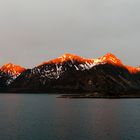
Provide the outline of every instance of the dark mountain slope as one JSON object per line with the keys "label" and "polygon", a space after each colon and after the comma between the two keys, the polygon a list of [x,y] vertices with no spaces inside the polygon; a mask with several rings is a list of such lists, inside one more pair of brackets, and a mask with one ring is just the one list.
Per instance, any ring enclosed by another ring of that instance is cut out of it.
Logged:
{"label": "dark mountain slope", "polygon": [[138,68],[131,67],[129,66],[123,65],[121,61],[112,54],[107,54],[104,56],[98,59],[88,59],[82,58],[78,56],[67,54],[64,55],[56,59],[46,62],[32,69],[30,69],[26,70],[19,75],[10,86],[11,89],[15,92],[63,92],[69,92],[73,91],[80,92],[99,92],[106,95],[106,94],[110,95],[127,94],[140,91],[140,74]]}

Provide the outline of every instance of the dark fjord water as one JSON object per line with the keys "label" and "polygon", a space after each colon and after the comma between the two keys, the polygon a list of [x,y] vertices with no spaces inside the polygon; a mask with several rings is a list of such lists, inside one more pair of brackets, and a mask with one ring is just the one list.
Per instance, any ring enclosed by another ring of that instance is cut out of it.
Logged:
{"label": "dark fjord water", "polygon": [[55,98],[59,95],[35,94],[0,94],[0,140],[140,140],[140,99],[73,99]]}

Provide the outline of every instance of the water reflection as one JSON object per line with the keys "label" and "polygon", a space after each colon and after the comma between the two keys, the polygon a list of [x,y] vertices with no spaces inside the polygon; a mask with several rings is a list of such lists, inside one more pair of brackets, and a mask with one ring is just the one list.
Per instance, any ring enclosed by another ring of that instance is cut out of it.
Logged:
{"label": "water reflection", "polygon": [[[1,124],[1,133],[6,134],[14,134],[14,138],[17,139],[20,126],[18,125],[20,125],[19,120],[20,107],[21,99],[19,95],[17,94],[9,94],[3,95],[4,94],[0,95],[0,100],[2,107],[0,111],[0,115],[3,121]],[[0,137],[2,137],[1,134]]]}
{"label": "water reflection", "polygon": [[14,94],[0,94],[0,140],[47,140],[83,140],[125,140],[130,139],[134,140],[140,139],[140,100],[138,99],[109,100],[105,99],[66,99],[58,98],[54,95],[40,94],[20,94],[22,95]]}
{"label": "water reflection", "polygon": [[[120,136],[120,115],[119,115],[119,111],[118,110],[119,108],[121,108],[121,105],[119,104],[119,102],[116,102],[115,100],[108,100],[108,99],[100,100],[100,99],[94,102],[96,102],[96,107],[95,108],[94,107],[89,109],[89,112],[92,112],[91,116],[92,128],[95,133],[95,139],[113,139],[113,140],[120,140],[121,139],[121,136]],[[93,111],[93,108],[94,108],[94,111]]]}

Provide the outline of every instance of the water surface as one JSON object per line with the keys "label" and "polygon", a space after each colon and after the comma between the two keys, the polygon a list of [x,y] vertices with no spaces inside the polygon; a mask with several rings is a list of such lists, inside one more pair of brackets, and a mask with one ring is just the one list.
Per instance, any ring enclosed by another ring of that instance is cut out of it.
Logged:
{"label": "water surface", "polygon": [[0,140],[140,140],[140,99],[75,99],[55,98],[59,95],[37,94],[0,94]]}

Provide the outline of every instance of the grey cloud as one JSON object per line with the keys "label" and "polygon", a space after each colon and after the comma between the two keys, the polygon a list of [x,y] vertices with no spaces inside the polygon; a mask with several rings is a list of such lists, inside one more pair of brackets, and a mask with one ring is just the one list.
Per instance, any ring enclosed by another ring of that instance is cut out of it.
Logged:
{"label": "grey cloud", "polygon": [[29,67],[35,66],[43,61],[57,57],[65,53],[72,53],[80,55],[86,57],[90,57],[92,58],[101,56],[108,52],[115,53],[124,63],[135,66],[140,65],[139,59],[140,41],[139,37],[140,35],[140,18],[139,14],[140,10],[140,1],[138,0],[79,0],[11,0],[2,0],[0,4],[0,57],[1,55],[0,65],[1,65],[10,61],[14,63]]}

